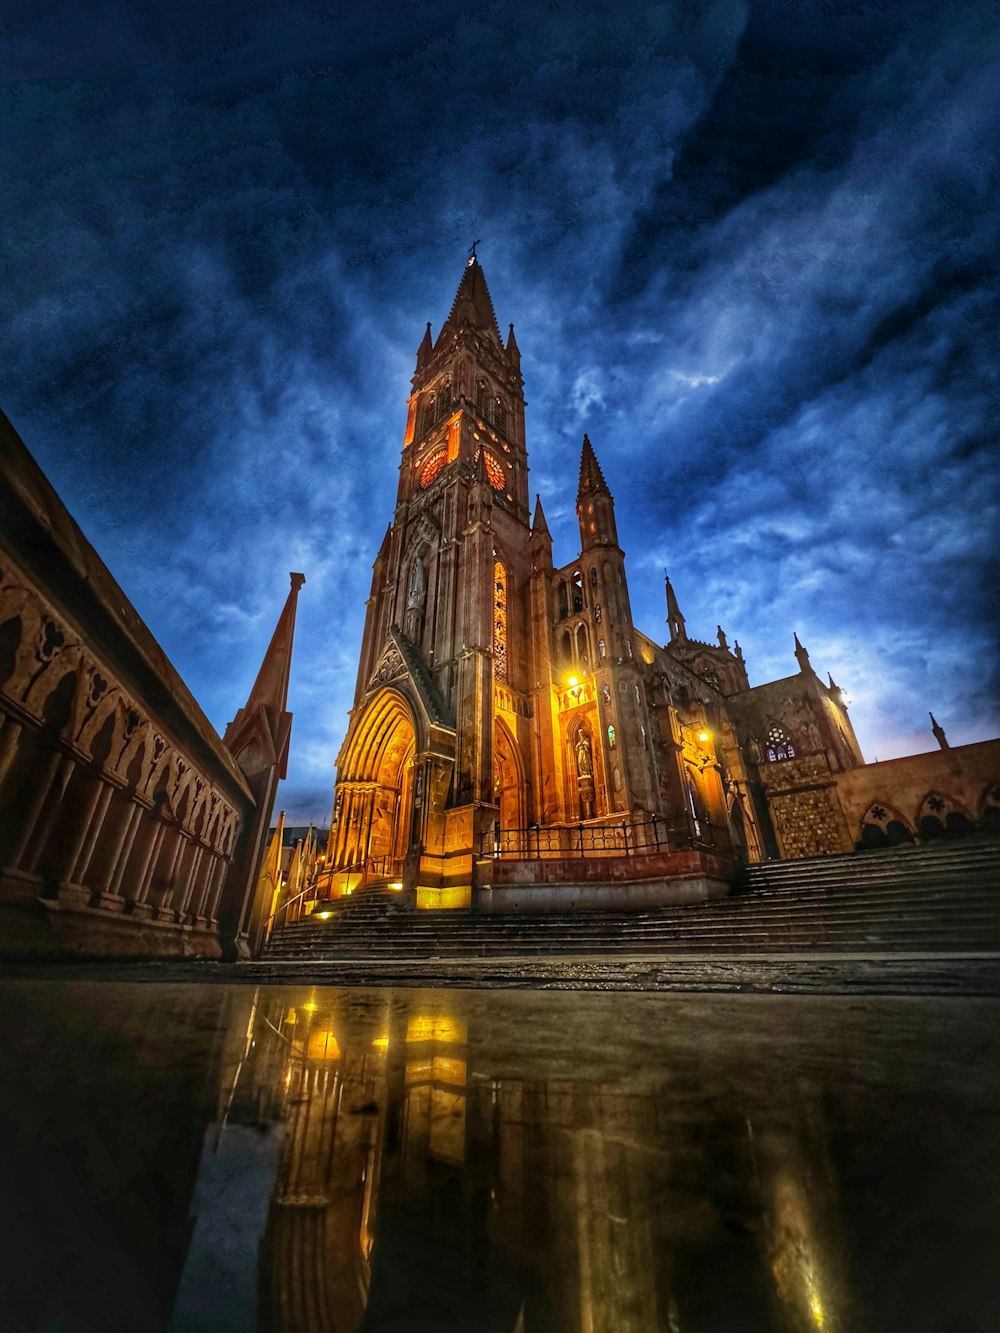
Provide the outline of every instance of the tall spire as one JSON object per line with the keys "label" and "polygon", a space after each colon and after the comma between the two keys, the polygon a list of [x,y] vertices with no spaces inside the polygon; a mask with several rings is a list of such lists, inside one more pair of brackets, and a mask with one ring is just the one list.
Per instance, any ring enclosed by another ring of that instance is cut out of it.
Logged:
{"label": "tall spire", "polygon": [[536,503],[531,530],[532,535],[539,535],[550,536],[550,534],[544,514],[540,497],[540,495],[536,494]]}
{"label": "tall spire", "polygon": [[502,339],[483,270],[477,259],[473,255],[466,265],[450,312],[439,337],[449,330],[456,331],[466,322],[474,328],[491,332],[502,347]]}
{"label": "tall spire", "polygon": [[599,494],[610,495],[609,489],[605,480],[588,435],[584,434],[582,447],[578,498],[592,494]]}
{"label": "tall spire", "polygon": [[670,643],[682,643],[686,641],[686,630],[684,617],[681,613],[670,579],[664,570],[667,608],[667,623],[670,633]]}

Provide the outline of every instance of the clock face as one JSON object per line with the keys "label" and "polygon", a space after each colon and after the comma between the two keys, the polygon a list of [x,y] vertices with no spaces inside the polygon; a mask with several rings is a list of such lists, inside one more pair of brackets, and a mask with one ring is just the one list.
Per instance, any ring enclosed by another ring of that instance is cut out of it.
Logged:
{"label": "clock face", "polygon": [[504,468],[500,461],[487,449],[484,454],[486,472],[491,485],[494,490],[503,491],[506,485],[506,476]]}
{"label": "clock face", "polygon": [[426,488],[432,483],[442,470],[447,459],[447,449],[442,447],[430,455],[422,467],[419,479],[420,488]]}

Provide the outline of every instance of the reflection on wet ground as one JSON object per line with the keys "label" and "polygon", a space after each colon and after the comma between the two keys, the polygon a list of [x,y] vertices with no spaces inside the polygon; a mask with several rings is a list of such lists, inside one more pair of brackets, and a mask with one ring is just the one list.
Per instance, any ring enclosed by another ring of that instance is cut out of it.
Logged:
{"label": "reflection on wet ground", "polygon": [[1000,1225],[998,1001],[225,987],[47,981],[0,983],[0,1103],[4,1124],[0,1327],[13,1333],[87,1330],[312,1333],[439,1330],[607,1333],[753,1333],[757,1330],[963,1333],[1000,1328],[1000,1297],[992,1266]]}

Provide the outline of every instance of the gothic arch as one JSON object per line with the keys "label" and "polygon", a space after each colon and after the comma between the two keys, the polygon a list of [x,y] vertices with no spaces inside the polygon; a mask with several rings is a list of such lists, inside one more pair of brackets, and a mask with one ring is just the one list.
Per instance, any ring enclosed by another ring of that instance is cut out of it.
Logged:
{"label": "gothic arch", "polygon": [[917,812],[917,829],[922,840],[929,841],[939,838],[959,836],[972,831],[974,826],[968,812],[950,797],[937,791],[931,791],[923,799]]}
{"label": "gothic arch", "polygon": [[494,799],[499,808],[500,826],[505,829],[524,829],[527,823],[527,794],[524,764],[519,745],[503,719],[497,718],[494,725]]}
{"label": "gothic arch", "polygon": [[889,802],[876,801],[871,804],[862,819],[857,846],[858,850],[882,848],[915,842],[915,829]]}

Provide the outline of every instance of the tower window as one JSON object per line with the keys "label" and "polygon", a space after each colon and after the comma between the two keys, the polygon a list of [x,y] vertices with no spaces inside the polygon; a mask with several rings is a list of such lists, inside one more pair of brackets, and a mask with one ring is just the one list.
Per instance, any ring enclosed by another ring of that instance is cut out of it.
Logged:
{"label": "tower window", "polygon": [[506,433],[507,431],[507,410],[505,402],[498,394],[493,401],[493,421],[497,428]]}
{"label": "tower window", "polygon": [[508,678],[507,647],[507,577],[505,568],[501,562],[497,561],[494,568],[494,641],[493,645],[494,665],[494,676],[497,681],[506,682]]}
{"label": "tower window", "polygon": [[606,657],[606,646],[605,641],[602,637],[598,642],[598,648],[599,654],[602,659]]}
{"label": "tower window", "polygon": [[575,570],[572,575],[573,601],[572,609],[575,614],[581,612],[584,608],[583,580],[580,570]]}
{"label": "tower window", "polygon": [[424,465],[420,474],[419,483],[421,488],[427,488],[441,472],[447,460],[447,452],[446,448],[440,448],[429,457]]}
{"label": "tower window", "polygon": [[780,726],[776,724],[770,727],[767,738],[766,755],[768,762],[774,762],[789,759],[795,757],[795,749],[787,732]]}
{"label": "tower window", "polygon": [[476,398],[477,412],[484,422],[489,421],[489,395],[487,386],[485,381],[481,379],[477,382]]}

